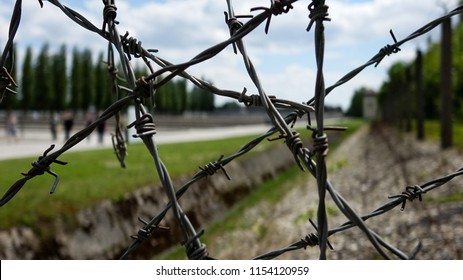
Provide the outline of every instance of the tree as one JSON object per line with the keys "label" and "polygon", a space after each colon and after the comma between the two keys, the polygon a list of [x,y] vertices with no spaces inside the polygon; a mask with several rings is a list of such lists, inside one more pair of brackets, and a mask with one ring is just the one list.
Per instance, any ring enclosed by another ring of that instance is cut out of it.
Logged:
{"label": "tree", "polygon": [[27,47],[26,53],[23,64],[21,84],[20,88],[21,98],[20,106],[23,111],[26,112],[31,109],[33,91],[34,87],[34,78],[32,66],[32,59],[33,55],[31,47]]}
{"label": "tree", "polygon": [[68,107],[74,110],[81,108],[81,93],[83,89],[82,69],[82,65],[80,57],[80,53],[78,49],[74,47],[73,52],[72,62],[71,77],[71,90],[70,99],[68,105]]}
{"label": "tree", "polygon": [[104,64],[103,59],[103,53],[100,53],[94,67],[95,87],[95,95],[94,100],[96,109],[99,110],[108,107],[111,100],[111,94],[110,89],[108,72],[107,65]]}
{"label": "tree", "polygon": [[180,80],[179,80],[174,83],[173,92],[172,112],[175,114],[179,114],[183,113],[186,109],[187,103],[187,87],[186,80],[182,79]]}
{"label": "tree", "polygon": [[349,107],[346,113],[347,116],[354,117],[362,117],[363,115],[363,96],[366,91],[368,91],[366,88],[362,87],[362,88],[355,90]]}
{"label": "tree", "polygon": [[88,110],[92,104],[94,106],[95,90],[95,79],[93,74],[94,72],[93,70],[92,53],[89,49],[85,49],[81,56],[82,62],[82,90],[80,93],[82,97],[80,105],[80,109],[84,110]]}
{"label": "tree", "polygon": [[44,44],[40,52],[38,57],[34,68],[35,74],[35,82],[33,102],[33,109],[44,110],[48,109],[51,99],[54,95],[52,91],[53,89],[53,77],[50,71],[50,58],[48,53],[49,49],[49,44]]}
{"label": "tree", "polygon": [[54,90],[53,91],[54,95],[51,104],[50,102],[51,107],[49,109],[52,111],[60,111],[64,109],[67,95],[67,90],[68,80],[66,62],[66,46],[62,45],[58,54],[55,54],[52,59],[52,71],[54,79],[53,80],[53,86]]}
{"label": "tree", "polygon": [[189,93],[189,104],[188,108],[193,111],[201,111],[205,112],[212,111],[215,109],[215,95],[212,93],[202,89],[198,87],[194,87]]}

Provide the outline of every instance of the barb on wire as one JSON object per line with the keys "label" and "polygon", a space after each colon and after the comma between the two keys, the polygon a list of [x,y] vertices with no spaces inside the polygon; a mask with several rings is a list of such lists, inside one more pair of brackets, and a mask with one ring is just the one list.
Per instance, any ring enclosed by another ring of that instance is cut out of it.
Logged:
{"label": "barb on wire", "polygon": [[[253,259],[258,260],[267,260],[274,259],[279,256],[288,252],[297,250],[302,249],[306,250],[309,247],[314,247],[319,246],[319,235],[316,233],[309,233],[303,238],[295,242],[284,248],[266,253],[258,256]],[[318,229],[315,223],[309,218],[310,223],[315,229],[318,233]],[[327,243],[331,250],[335,250],[328,240]]]}
{"label": "barb on wire", "polygon": [[105,31],[107,24],[111,21],[115,23],[116,24],[118,24],[118,21],[115,20],[117,16],[117,8],[114,0],[103,0],[103,3],[105,6],[103,10],[103,23],[102,30]]}
{"label": "barb on wire", "polygon": [[154,123],[152,115],[148,113],[144,113],[143,115],[132,123],[128,125],[128,129],[129,128],[135,127],[137,133],[133,135],[133,137],[140,138],[144,136],[150,136],[156,134],[155,124]]}
{"label": "barb on wire", "polygon": [[220,162],[223,158],[225,156],[221,155],[219,159],[215,162],[211,162],[206,165],[203,167],[199,167],[200,170],[204,171],[207,175],[211,176],[215,174],[218,170],[222,170],[222,171],[228,180],[231,180],[230,176],[228,174],[222,164],[220,164]]}
{"label": "barb on wire", "polygon": [[326,259],[326,252],[328,236],[327,234],[328,226],[325,199],[328,185],[327,178],[327,171],[325,158],[328,148],[328,141],[324,129],[325,85],[323,68],[324,64],[325,40],[324,30],[325,28],[323,22],[327,20],[328,10],[324,0],[313,0],[309,6],[310,15],[311,21],[307,29],[308,31],[315,22],[314,41],[315,39],[315,52],[317,69],[314,98],[314,106],[316,114],[317,130],[314,134],[314,145],[316,158],[315,173],[315,177],[317,182],[319,203],[318,204],[317,215],[318,231],[320,243],[320,252],[319,259]]}
{"label": "barb on wire", "polygon": [[[251,18],[254,16],[250,15],[240,15],[231,17],[227,12],[224,12],[225,17],[225,21],[229,28],[230,34],[230,36],[233,36],[237,31],[243,27],[243,23],[238,20],[240,18]],[[235,54],[237,54],[237,50],[236,43],[232,42],[233,49]],[[230,14],[234,14],[234,12],[230,10]],[[230,4],[230,9],[232,9],[231,5]]]}
{"label": "barb on wire", "polygon": [[266,7],[259,7],[251,8],[251,12],[259,10],[269,11],[268,16],[265,27],[265,33],[267,34],[269,29],[272,16],[275,15],[275,16],[280,15],[284,13],[288,13],[292,8],[293,10],[292,2],[294,1],[278,0],[270,0],[271,4],[270,8]]}
{"label": "barb on wire", "polygon": [[[401,205],[401,211],[404,207],[404,202],[411,199],[412,200],[420,197],[420,195],[439,187],[449,182],[455,178],[463,175],[463,166],[454,172],[442,177],[430,181],[421,185],[411,186],[406,187],[406,191],[401,194],[388,196],[388,198],[393,200],[384,204],[367,214],[360,216],[361,220],[365,221],[374,217],[385,214],[400,205]],[[328,231],[329,236],[345,231],[356,226],[356,225],[351,219],[343,224]],[[295,250],[291,244],[288,248],[269,253],[263,257],[273,256],[276,257],[288,251]],[[414,259],[419,251],[422,247],[422,243],[418,242],[411,254],[405,258],[410,259]]]}
{"label": "barb on wire", "polygon": [[[444,21],[452,17],[463,13],[463,5],[461,5],[456,8],[447,14],[430,22],[417,30],[404,39],[397,41],[391,30],[390,33],[394,41],[394,45],[387,45],[379,50],[379,52],[372,57],[369,61],[346,74],[334,84],[326,88],[326,95],[338,87],[346,83],[351,80],[366,68],[372,65],[376,66],[382,61],[384,57],[400,50],[400,46],[407,42],[412,40],[425,34],[432,30]],[[312,98],[306,103],[309,105],[313,105],[314,101],[314,98]]]}
{"label": "barb on wire", "polygon": [[[128,56],[129,60],[131,60],[131,55],[132,55],[136,58],[143,57],[145,56],[145,52],[143,48],[142,47],[142,42],[137,40],[136,38],[130,37],[129,36],[129,32],[126,32],[124,36],[122,36],[121,41],[122,46],[124,51]],[[158,52],[158,50],[156,49],[149,49],[146,51],[151,52]]]}
{"label": "barb on wire", "polygon": [[54,182],[50,191],[50,194],[54,193],[58,184],[60,179],[59,175],[54,172],[50,170],[50,164],[55,163],[61,165],[66,165],[66,162],[60,161],[55,158],[49,158],[48,153],[56,146],[52,144],[49,148],[44,151],[43,155],[39,157],[37,161],[35,161],[31,164],[32,168],[27,172],[21,173],[24,177],[11,186],[0,200],[0,206],[2,206],[9,202],[19,191],[24,185],[27,181],[37,176],[47,173],[55,177]]}
{"label": "barb on wire", "polygon": [[[159,225],[170,210],[183,237],[182,244],[189,259],[210,259],[209,254],[201,240],[204,230],[197,232],[180,204],[180,199],[192,185],[202,178],[216,174],[220,170],[230,180],[225,168],[227,164],[250,151],[265,139],[272,140],[284,139],[298,166],[303,170],[307,168],[317,181],[318,197],[317,225],[309,220],[316,231],[285,248],[262,255],[256,258],[273,258],[289,251],[319,246],[321,260],[326,258],[326,249],[332,247],[327,238],[333,234],[354,227],[360,228],[377,251],[386,259],[392,254],[401,259],[414,258],[421,247],[420,242],[411,254],[407,255],[388,243],[377,233],[364,224],[367,219],[384,214],[399,205],[404,212],[406,201],[421,200],[423,194],[448,182],[454,178],[463,174],[463,168],[453,173],[421,185],[407,186],[401,194],[389,196],[390,201],[364,216],[358,215],[344,198],[338,194],[333,185],[329,182],[325,160],[330,146],[326,131],[344,129],[325,125],[324,107],[325,97],[335,88],[347,82],[370,65],[377,66],[383,58],[399,51],[402,44],[430,31],[447,18],[462,13],[462,6],[422,27],[403,40],[398,41],[391,29],[390,34],[394,42],[383,47],[370,61],[347,74],[331,87],[325,88],[323,65],[324,61],[324,22],[329,20],[328,7],[323,0],[313,0],[308,6],[310,21],[306,29],[310,31],[315,26],[315,53],[317,65],[317,73],[314,97],[306,104],[280,99],[275,96],[267,94],[256,70],[246,50],[244,39],[248,34],[265,22],[265,33],[268,33],[272,17],[288,13],[297,0],[270,0],[270,7],[253,7],[250,12],[262,11],[255,15],[234,15],[232,0],[227,0],[228,12],[223,12],[230,34],[229,38],[201,52],[188,61],[176,65],[154,55],[157,49],[145,49],[139,40],[130,36],[128,31],[122,36],[117,29],[117,8],[114,0],[103,0],[101,30],[81,14],[55,0],[48,0],[51,4],[59,8],[65,15],[85,29],[98,34],[108,42],[108,70],[114,102],[92,124],[78,132],[65,142],[61,149],[50,154],[54,144],[44,152],[21,179],[11,186],[0,201],[0,207],[13,198],[29,179],[47,173],[55,177],[50,193],[55,191],[60,177],[49,168],[52,163],[67,164],[56,159],[87,137],[98,125],[114,116],[116,120],[116,130],[112,137],[113,147],[121,166],[125,167],[124,159],[127,151],[119,112],[129,104],[135,104],[135,120],[127,126],[136,128],[135,137],[141,138],[151,156],[168,200],[164,209],[149,221],[138,218],[143,225],[132,238],[133,242],[121,258],[126,258],[142,243],[152,237],[153,230],[166,228]],[[246,144],[235,153],[227,157],[221,155],[216,161],[207,163],[191,179],[179,188],[175,188],[167,168],[158,154],[155,140],[156,128],[153,116],[144,109],[144,100],[153,98],[155,91],[177,76],[187,79],[196,86],[210,93],[236,99],[247,107],[258,106],[263,108],[273,126],[267,132]],[[230,45],[236,54],[240,53],[248,74],[258,93],[247,95],[246,87],[241,92],[221,89],[186,72],[189,67],[211,59]],[[20,22],[22,1],[17,0],[10,23],[9,37],[0,60],[0,97],[12,87],[17,86],[12,76],[9,65],[13,58],[13,41]],[[337,228],[328,229],[325,201],[327,192],[348,221]],[[313,149],[307,149],[298,132],[292,129],[298,119],[307,114],[309,123],[307,129],[312,131]],[[148,76],[136,77],[131,64],[132,58],[141,58],[150,71]],[[126,87],[119,86],[113,47],[118,54]],[[315,112],[316,128],[311,127],[310,112]],[[284,118],[278,108],[291,109],[291,113]],[[120,99],[119,90],[124,90],[129,94]],[[154,70],[150,62],[156,63],[161,69]],[[163,73],[169,73],[162,80],[158,81]],[[245,24],[238,20],[244,18],[248,19]],[[39,0],[39,4],[43,8],[43,2]],[[279,136],[270,139],[275,133]]]}
{"label": "barb on wire", "polygon": [[418,197],[419,201],[422,201],[422,196],[420,195],[424,193],[424,190],[418,185],[414,185],[416,186],[407,186],[405,190],[401,193],[402,194],[389,196],[389,198],[396,198],[401,197],[399,198],[404,198],[403,203],[402,201],[401,211],[404,211],[407,200],[412,201]]}
{"label": "barb on wire", "polygon": [[144,242],[148,240],[151,236],[151,235],[156,229],[165,230],[171,230],[169,229],[171,228],[157,225],[152,225],[147,222],[141,218],[139,216],[138,220],[143,224],[144,224],[144,227],[140,228],[136,235],[132,235],[131,238],[139,242]]}
{"label": "barb on wire", "polygon": [[6,92],[8,92],[14,94],[15,94],[15,91],[11,90],[10,87],[17,87],[17,85],[13,78],[8,72],[8,70],[4,67],[3,66],[0,70],[0,102],[1,102]]}
{"label": "barb on wire", "polygon": [[331,20],[328,16],[328,8],[329,8],[324,2],[326,1],[315,0],[317,1],[313,1],[309,4],[308,9],[310,11],[309,18],[311,19],[307,28],[306,27],[306,31],[310,31],[313,24],[317,21],[331,21]]}
{"label": "barb on wire", "polygon": [[19,87],[10,73],[14,64],[14,48],[13,44],[15,36],[19,27],[22,13],[21,11],[22,1],[17,0],[14,7],[9,27],[8,35],[8,39],[0,58],[0,102],[2,101],[6,93],[15,94],[15,91],[10,88],[12,87]]}
{"label": "barb on wire", "polygon": [[379,51],[379,58],[375,65],[374,65],[376,68],[385,56],[388,56],[394,53],[398,53],[401,49],[398,47],[398,43],[396,38],[391,28],[390,33],[391,37],[393,38],[394,44],[392,45],[387,45]]}

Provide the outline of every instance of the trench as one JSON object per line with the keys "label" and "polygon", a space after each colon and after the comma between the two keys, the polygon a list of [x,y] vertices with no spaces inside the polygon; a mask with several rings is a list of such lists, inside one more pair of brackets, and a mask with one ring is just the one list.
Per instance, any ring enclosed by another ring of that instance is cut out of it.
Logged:
{"label": "trench", "polygon": [[[22,226],[0,231],[0,259],[119,259],[133,241],[131,236],[136,235],[139,229],[144,226],[138,219],[149,220],[164,209],[167,199],[160,185],[142,187],[116,201],[104,200],[90,207],[78,210],[73,217],[66,217],[60,216],[47,224],[46,235],[40,229]],[[213,221],[221,218],[234,204],[259,187],[266,180],[270,180],[295,164],[293,156],[285,144],[275,145],[270,149],[249,155],[246,159],[232,161],[225,167],[230,180],[220,171],[213,175],[203,178],[190,188],[180,200],[181,206],[194,226],[199,231]],[[160,224],[170,230],[155,230],[150,238],[142,243],[140,247],[129,255],[129,259],[144,259],[160,253],[173,246],[178,246],[182,241],[181,235],[172,216],[169,212]],[[182,178],[174,181],[175,186],[182,185],[188,178]]]}

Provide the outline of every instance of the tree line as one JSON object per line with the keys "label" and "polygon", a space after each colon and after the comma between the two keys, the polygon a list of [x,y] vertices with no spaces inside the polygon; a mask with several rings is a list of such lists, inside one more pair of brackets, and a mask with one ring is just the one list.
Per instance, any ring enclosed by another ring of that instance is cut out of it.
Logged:
{"label": "tree line", "polygon": [[[86,111],[92,108],[96,110],[105,109],[113,102],[116,97],[112,96],[107,63],[103,52],[99,53],[94,60],[94,53],[89,49],[80,50],[76,47],[72,48],[71,61],[68,61],[68,48],[63,44],[57,52],[51,54],[49,44],[44,44],[35,56],[32,47],[28,47],[22,61],[21,78],[18,83],[18,88],[14,88],[16,95],[8,94],[0,104],[0,109],[29,111],[31,110],[57,112],[65,110]],[[185,79],[174,79],[157,89],[154,100],[155,111],[161,113],[180,114],[186,111],[211,111],[215,109],[215,95],[196,87],[189,87]],[[134,73],[137,78],[147,75],[147,71],[141,66],[136,66]],[[13,65],[11,76],[18,79],[17,65]],[[119,84],[123,86],[127,86],[124,81],[120,79]]]}
{"label": "tree line", "polygon": [[[425,52],[417,51],[417,58],[420,52],[422,67],[422,74],[417,75],[417,59],[408,62],[400,61],[393,64],[388,70],[387,77],[380,87],[378,91],[365,87],[360,88],[355,91],[351,100],[351,104],[346,113],[351,116],[362,116],[362,96],[368,92],[375,92],[378,96],[378,102],[383,109],[382,113],[382,118],[388,121],[413,117],[417,110],[415,100],[417,93],[417,79],[422,78],[423,98],[423,110],[425,119],[438,119],[441,114],[440,93],[441,71],[441,60],[442,54],[440,41],[433,41],[428,38],[428,44]],[[463,28],[463,24],[461,19],[453,26],[451,35],[452,61],[452,78],[453,76],[451,95],[452,93],[452,116],[455,121],[463,121]]]}

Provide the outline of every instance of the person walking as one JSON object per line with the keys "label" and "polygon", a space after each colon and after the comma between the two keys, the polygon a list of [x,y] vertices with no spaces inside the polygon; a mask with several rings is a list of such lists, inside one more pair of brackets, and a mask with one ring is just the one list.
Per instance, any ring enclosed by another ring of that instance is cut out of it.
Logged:
{"label": "person walking", "polygon": [[7,118],[7,135],[8,141],[11,141],[16,142],[17,140],[17,123],[18,123],[16,114],[13,112],[9,114]]}
{"label": "person walking", "polygon": [[[98,124],[97,128],[98,138],[98,142],[99,144],[103,144],[105,128],[106,127],[106,123],[104,121],[99,124]],[[103,112],[104,111],[99,111],[98,116],[99,118]]]}
{"label": "person walking", "polygon": [[58,118],[56,114],[57,113],[51,113],[50,116],[49,123],[51,135],[52,137],[52,141],[56,141],[57,139],[57,134]]}
{"label": "person walking", "polygon": [[74,124],[74,118],[72,113],[70,110],[66,110],[63,114],[63,124],[65,135],[65,141],[66,141],[70,138],[70,134],[73,126]]}

